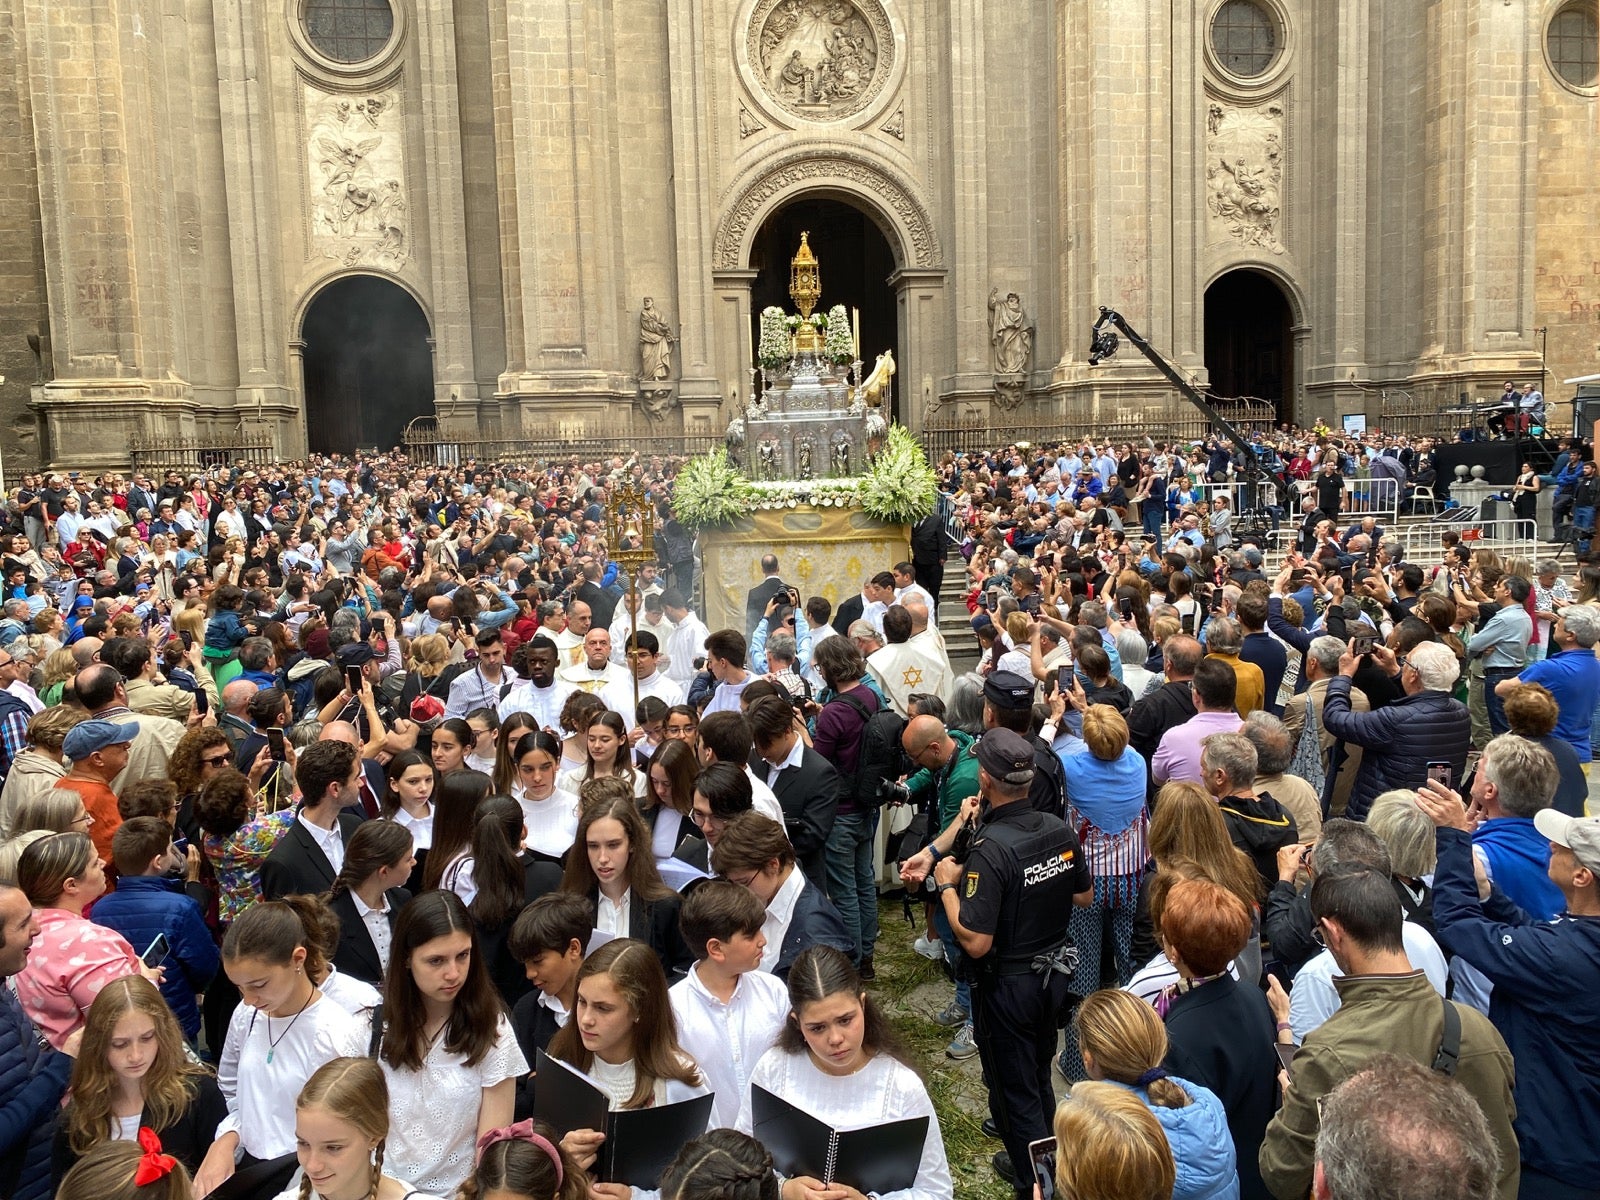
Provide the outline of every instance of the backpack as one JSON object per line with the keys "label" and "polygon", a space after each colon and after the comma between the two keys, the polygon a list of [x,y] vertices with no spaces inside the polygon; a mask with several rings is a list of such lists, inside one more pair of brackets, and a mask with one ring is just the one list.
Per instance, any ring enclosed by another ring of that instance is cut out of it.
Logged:
{"label": "backpack", "polygon": [[1305,722],[1286,773],[1304,779],[1319,796],[1323,793],[1325,782],[1325,767],[1320,742],[1320,719],[1307,699]]}
{"label": "backpack", "polygon": [[881,808],[887,798],[880,793],[879,785],[883,780],[897,778],[902,755],[901,739],[906,723],[886,702],[877,712],[870,712],[860,700],[848,694],[840,694],[835,698],[853,708],[864,720],[858,751],[856,771],[847,796],[842,797],[870,809]]}

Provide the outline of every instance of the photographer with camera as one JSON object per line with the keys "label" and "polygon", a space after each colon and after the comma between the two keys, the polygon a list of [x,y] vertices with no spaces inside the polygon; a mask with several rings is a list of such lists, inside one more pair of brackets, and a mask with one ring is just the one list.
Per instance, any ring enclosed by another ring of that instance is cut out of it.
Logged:
{"label": "photographer with camera", "polygon": [[1055,1105],[1050,1069],[1076,957],[1062,918],[1073,906],[1086,907],[1093,901],[1092,879],[1075,835],[1061,818],[1037,811],[1028,801],[1034,773],[1033,746],[1021,735],[1000,727],[986,732],[977,745],[980,799],[988,805],[963,853],[958,841],[978,806],[965,802],[961,819],[902,866],[902,879],[911,887],[921,886],[932,868],[935,894],[963,952],[961,967],[971,985],[973,1026],[990,1095],[991,1116],[1007,1148],[993,1159],[996,1172],[1016,1187],[1019,1200],[1032,1196],[1031,1179],[1026,1168],[1028,1142],[1048,1136]]}
{"label": "photographer with camera", "polygon": [[[929,829],[937,836],[955,824],[966,801],[979,793],[979,764],[975,753],[976,737],[961,730],[948,728],[937,716],[919,715],[910,720],[902,737],[902,746],[907,756],[919,769],[900,785],[907,800],[929,811]],[[972,1032],[970,984],[957,977],[954,1001],[933,1018],[936,1024],[959,1030],[946,1049],[947,1056],[959,1062],[978,1053]],[[959,959],[959,945],[941,907],[934,907],[934,922],[947,962],[953,966]]]}

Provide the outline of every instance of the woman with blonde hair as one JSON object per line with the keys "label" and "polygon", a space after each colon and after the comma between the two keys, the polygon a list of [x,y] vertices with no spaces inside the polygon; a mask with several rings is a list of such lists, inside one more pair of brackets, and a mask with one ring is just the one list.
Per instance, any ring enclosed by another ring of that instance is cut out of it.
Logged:
{"label": "woman with blonde hair", "polygon": [[385,1151],[390,1132],[389,1091],[383,1070],[372,1058],[340,1057],[321,1065],[304,1084],[295,1102],[295,1152],[299,1167],[277,1200],[439,1200],[384,1172]]}
{"label": "woman with blonde hair", "polygon": [[151,1129],[160,1137],[164,1149],[191,1171],[197,1169],[214,1139],[217,1125],[227,1116],[227,1104],[211,1071],[190,1059],[181,1028],[155,985],[141,976],[127,976],[104,987],[90,1007],[71,1081],[71,1101],[61,1116],[54,1152],[56,1178],[63,1176],[78,1159],[106,1140],[134,1141],[141,1127]]}
{"label": "woman with blonde hair", "polygon": [[1396,789],[1381,794],[1375,799],[1366,819],[1367,826],[1387,847],[1390,857],[1391,878],[1406,919],[1434,934],[1431,879],[1437,862],[1436,831],[1431,820],[1417,805],[1415,790]]}
{"label": "woman with blonde hair", "polygon": [[49,655],[43,663],[37,693],[44,704],[48,707],[59,705],[65,684],[73,678],[78,668],[73,652],[69,649],[60,649]]}
{"label": "woman with blonde hair", "polygon": [[90,832],[94,822],[79,792],[64,788],[51,788],[26,799],[11,812],[8,833],[13,836],[39,830],[51,833]]}
{"label": "woman with blonde hair", "polygon": [[1165,1133],[1177,1173],[1171,1200],[1230,1200],[1239,1196],[1239,1183],[1222,1103],[1211,1090],[1170,1074],[1163,1066],[1169,1049],[1165,1027],[1149,1005],[1124,991],[1102,990],[1091,993],[1075,1011],[1072,1021],[1088,1078],[1127,1089],[1149,1108]]}
{"label": "woman with blonde hair", "polygon": [[0,791],[0,837],[11,837],[15,811],[30,798],[51,793],[56,787],[56,780],[67,774],[67,763],[61,756],[62,742],[66,741],[67,731],[83,719],[83,711],[62,703],[34,715],[27,725],[27,748],[11,760],[11,770],[6,772],[4,789]]}
{"label": "woman with blonde hair", "polygon": [[1200,785],[1188,782],[1172,782],[1164,785],[1157,795],[1147,835],[1150,859],[1141,887],[1132,943],[1133,962],[1145,965],[1126,986],[1140,995],[1145,990],[1141,985],[1153,967],[1157,975],[1170,974],[1152,924],[1150,893],[1159,871],[1181,867],[1189,877],[1208,879],[1228,889],[1244,903],[1256,920],[1256,929],[1236,966],[1243,978],[1259,979],[1261,971],[1259,934],[1260,876],[1251,859],[1233,844],[1218,805]]}
{"label": "woman with blonde hair", "polygon": [[1053,1125],[1058,1145],[1064,1149],[1056,1155],[1056,1195],[1062,1200],[1166,1200],[1174,1195],[1176,1175],[1173,1157],[1161,1126],[1141,1099],[1110,1083],[1088,1082],[1074,1085],[1069,1095],[1057,1108]]}

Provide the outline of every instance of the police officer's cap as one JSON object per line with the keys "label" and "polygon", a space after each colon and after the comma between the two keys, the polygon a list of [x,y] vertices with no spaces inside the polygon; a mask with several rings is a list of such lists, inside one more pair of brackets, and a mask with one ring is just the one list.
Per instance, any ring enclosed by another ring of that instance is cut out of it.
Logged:
{"label": "police officer's cap", "polygon": [[1026,739],[1012,731],[998,728],[987,731],[979,741],[977,751],[980,766],[994,779],[1017,785],[1031,782],[1034,772],[1033,748]]}
{"label": "police officer's cap", "polygon": [[997,708],[1010,709],[1026,709],[1032,705],[1034,697],[1034,685],[1032,680],[1010,671],[994,671],[986,679],[983,688],[985,699]]}

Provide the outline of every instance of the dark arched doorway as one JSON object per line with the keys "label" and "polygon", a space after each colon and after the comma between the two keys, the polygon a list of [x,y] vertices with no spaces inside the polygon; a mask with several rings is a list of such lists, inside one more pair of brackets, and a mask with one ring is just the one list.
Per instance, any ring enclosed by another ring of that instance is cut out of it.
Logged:
{"label": "dark arched doorway", "polygon": [[[879,353],[892,349],[897,366],[903,361],[898,340],[896,295],[888,281],[897,266],[893,250],[883,232],[865,212],[841,200],[807,196],[780,207],[764,221],[752,245],[750,267],[758,273],[752,287],[752,310],[758,314],[772,304],[793,312],[789,295],[790,261],[798,247],[802,231],[809,233],[809,244],[819,261],[822,290],[820,307],[824,312],[837,303],[860,310],[860,351],[865,371],[870,371]],[[898,417],[898,387],[891,405],[891,414]]]}
{"label": "dark arched doorway", "polygon": [[342,278],[327,285],[310,304],[302,325],[304,377],[308,446],[311,451],[349,453],[364,447],[390,448],[399,444],[407,421],[433,412],[433,369],[428,320],[415,299],[401,286],[379,277],[360,275]]}
{"label": "dark arched doorway", "polygon": [[1293,420],[1294,373],[1291,308],[1280,286],[1264,273],[1242,268],[1221,276],[1206,290],[1204,315],[1205,361],[1212,394],[1219,397],[1252,396],[1276,403],[1278,420]]}

